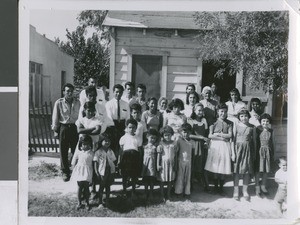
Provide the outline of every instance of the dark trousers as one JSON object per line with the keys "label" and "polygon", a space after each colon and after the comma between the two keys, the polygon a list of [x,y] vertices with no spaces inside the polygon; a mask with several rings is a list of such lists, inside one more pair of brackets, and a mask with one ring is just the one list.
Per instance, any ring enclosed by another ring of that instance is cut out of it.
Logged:
{"label": "dark trousers", "polygon": [[77,128],[75,124],[60,124],[59,141],[60,154],[61,168],[62,172],[68,175],[70,175],[70,173],[68,155],[69,148],[71,148],[71,152],[73,157],[78,140],[79,136],[77,132]]}
{"label": "dark trousers", "polygon": [[106,132],[109,136],[111,141],[111,145],[110,147],[113,151],[116,157],[117,158],[118,158],[120,149],[119,141],[121,137],[125,134],[125,120],[121,120],[119,123],[117,120],[114,120],[115,126],[112,126],[107,128]]}

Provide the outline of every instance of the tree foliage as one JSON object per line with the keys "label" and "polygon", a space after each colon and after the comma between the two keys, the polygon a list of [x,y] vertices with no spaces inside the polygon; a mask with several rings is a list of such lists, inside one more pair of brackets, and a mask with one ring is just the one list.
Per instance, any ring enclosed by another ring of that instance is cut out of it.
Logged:
{"label": "tree foliage", "polygon": [[225,69],[228,69],[231,76],[242,70],[244,75],[244,83],[248,85],[252,88],[262,88],[266,91],[275,90],[285,90],[287,87],[288,63],[288,11],[274,11],[272,12],[198,12],[194,14],[195,21],[199,26],[199,32],[198,36],[200,57],[205,61],[211,62],[221,67],[215,76],[222,76]]}
{"label": "tree foliage", "polygon": [[[107,13],[107,11],[99,11],[89,10],[87,11],[82,11],[77,18],[79,22],[79,26],[77,26],[76,30],[71,32],[68,30],[66,30],[67,34],[66,33],[67,41],[62,43],[57,37],[56,42],[61,49],[68,54],[74,57],[74,84],[77,86],[86,86],[89,77],[97,77],[99,83],[103,85],[108,86],[109,78],[109,44],[110,42],[108,33],[106,29],[102,25],[102,24]],[[92,30],[92,35],[89,37],[87,37],[87,32]]]}

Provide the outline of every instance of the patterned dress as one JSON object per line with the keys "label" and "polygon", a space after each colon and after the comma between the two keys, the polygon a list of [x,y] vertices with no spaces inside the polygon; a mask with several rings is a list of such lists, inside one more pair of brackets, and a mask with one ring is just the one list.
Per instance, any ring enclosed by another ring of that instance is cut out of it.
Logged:
{"label": "patterned dress", "polygon": [[187,120],[186,116],[183,114],[181,114],[177,115],[172,112],[170,112],[165,119],[167,120],[166,126],[167,125],[171,126],[174,132],[173,138],[175,139],[173,140],[177,140],[177,139],[180,135],[179,131],[182,124],[184,124]]}
{"label": "patterned dress", "polygon": [[[196,143],[195,149],[192,160],[192,169],[193,171],[203,173],[207,157],[207,146],[205,146],[204,141],[205,140],[197,140]],[[192,126],[194,136],[195,135],[200,135],[206,137],[207,137],[208,126],[205,118],[202,118],[202,120],[200,122],[196,120],[190,119],[188,119],[188,123]]]}
{"label": "patterned dress", "polygon": [[169,182],[175,180],[175,169],[176,171],[175,165],[176,155],[178,150],[176,142],[167,143],[163,141],[161,141],[161,142],[157,148],[157,153],[159,153],[161,158],[161,164],[162,168],[158,175],[158,179],[162,181],[163,182]]}
{"label": "patterned dress", "polygon": [[142,172],[142,176],[150,176],[154,177],[156,174],[156,157],[157,155],[156,146],[150,143],[149,143],[145,146],[144,147],[143,166]]}
{"label": "patterned dress", "polygon": [[254,127],[252,124],[246,125],[241,123],[241,122],[237,122],[239,123],[236,123],[236,140],[235,144],[236,158],[234,165],[234,173],[245,174],[253,174],[253,162],[254,146],[253,142],[254,134]]}
{"label": "patterned dress", "polygon": [[264,130],[261,126],[256,128],[256,139],[257,137],[258,150],[256,154],[255,170],[258,172],[270,172],[270,165],[271,157],[273,157],[273,148],[274,150],[273,141],[273,130],[271,129]]}
{"label": "patterned dress", "polygon": [[[210,142],[210,146],[209,146],[207,158],[205,166],[205,170],[212,172],[212,173],[223,174],[227,175],[231,174],[231,146],[230,142],[219,140],[212,139]],[[229,130],[232,130],[233,124],[232,122],[226,119],[222,121],[222,120],[219,119],[212,125],[213,133],[221,133],[221,132],[225,134],[229,132]]]}

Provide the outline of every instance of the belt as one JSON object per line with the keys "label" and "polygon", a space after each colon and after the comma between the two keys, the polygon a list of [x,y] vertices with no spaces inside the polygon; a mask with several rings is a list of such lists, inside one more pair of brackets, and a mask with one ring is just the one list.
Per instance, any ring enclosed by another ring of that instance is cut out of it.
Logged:
{"label": "belt", "polygon": [[66,124],[61,123],[61,125],[65,127],[69,127],[76,126],[74,123],[70,123]]}

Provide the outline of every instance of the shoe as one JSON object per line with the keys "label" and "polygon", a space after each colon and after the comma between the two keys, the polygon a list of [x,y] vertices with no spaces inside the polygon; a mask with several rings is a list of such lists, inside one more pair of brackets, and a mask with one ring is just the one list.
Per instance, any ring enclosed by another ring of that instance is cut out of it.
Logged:
{"label": "shoe", "polygon": [[251,196],[247,195],[243,197],[245,198],[244,199],[249,202],[250,202],[250,197]]}
{"label": "shoe", "polygon": [[68,182],[70,180],[70,176],[64,173],[62,176],[64,182]]}
{"label": "shoe", "polygon": [[261,191],[264,195],[268,195],[269,193],[265,186],[261,186]]}

